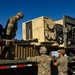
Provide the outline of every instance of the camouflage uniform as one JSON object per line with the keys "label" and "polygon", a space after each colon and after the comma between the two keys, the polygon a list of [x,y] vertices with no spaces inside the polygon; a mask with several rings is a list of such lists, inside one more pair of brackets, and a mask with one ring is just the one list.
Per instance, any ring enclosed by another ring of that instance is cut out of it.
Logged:
{"label": "camouflage uniform", "polygon": [[[17,15],[12,17],[8,19],[5,29],[4,34],[4,38],[6,39],[10,39],[8,40],[14,41],[14,39],[16,35],[17,27],[18,29],[17,21],[23,18],[24,16],[22,12],[18,12],[20,13],[17,13]],[[5,46],[3,51],[1,55],[1,59],[2,57],[4,60],[5,56],[5,55],[7,52],[7,50],[9,55],[8,56],[9,59],[14,59],[14,55],[15,45],[11,42],[12,43],[9,42],[5,44],[7,45]]]}
{"label": "camouflage uniform", "polygon": [[[12,17],[9,19],[8,20],[5,28],[4,37],[5,39],[9,39],[9,40],[13,39],[14,41],[14,38],[16,34],[15,34],[18,27],[17,26],[17,20],[15,16],[13,17]],[[8,55],[7,58],[10,59],[14,58],[14,54],[15,46],[13,43],[7,42],[6,43],[6,44],[2,52],[1,57],[3,59],[5,59],[5,56],[8,51]]]}
{"label": "camouflage uniform", "polygon": [[16,16],[12,17],[9,19],[5,28],[5,35],[6,37],[5,38],[9,39],[13,39],[14,38],[16,34],[15,34],[18,27],[17,24],[17,19],[14,17]]}
{"label": "camouflage uniform", "polygon": [[29,57],[27,57],[28,62],[29,61],[33,61],[38,62],[38,75],[51,75],[51,70],[50,66],[51,62],[51,57],[43,53],[47,52],[46,51],[46,48],[45,47],[41,47],[40,49],[40,53],[42,53],[41,56]]}
{"label": "camouflage uniform", "polygon": [[17,16],[19,16],[19,19],[16,18],[16,16],[10,17],[12,18],[8,19],[5,29],[5,35],[6,37],[4,38],[9,39],[13,39],[15,37],[18,26],[17,24],[18,20],[22,19],[24,16],[22,12],[18,12],[20,13],[17,13]]}

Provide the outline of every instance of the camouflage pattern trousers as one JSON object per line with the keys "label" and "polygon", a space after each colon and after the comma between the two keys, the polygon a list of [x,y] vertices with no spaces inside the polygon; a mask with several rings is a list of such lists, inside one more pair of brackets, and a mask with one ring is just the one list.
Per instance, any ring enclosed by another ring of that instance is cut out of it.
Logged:
{"label": "camouflage pattern trousers", "polygon": [[60,72],[59,72],[58,75],[68,75],[67,71],[66,73]]}
{"label": "camouflage pattern trousers", "polygon": [[42,72],[44,73],[38,73],[38,75],[52,75],[50,73],[46,73]]}
{"label": "camouflage pattern trousers", "polygon": [[51,75],[51,72],[50,71],[46,71],[46,70],[47,69],[38,71],[38,75]]}

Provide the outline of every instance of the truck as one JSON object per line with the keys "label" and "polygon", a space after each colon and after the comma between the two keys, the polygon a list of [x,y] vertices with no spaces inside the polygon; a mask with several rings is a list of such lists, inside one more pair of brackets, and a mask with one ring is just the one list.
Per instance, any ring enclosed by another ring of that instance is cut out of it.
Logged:
{"label": "truck", "polygon": [[[27,21],[22,23],[22,40],[15,40],[15,42],[14,42],[16,47],[15,50],[15,57],[18,59],[9,60],[11,59],[2,60],[1,58],[0,63],[0,75],[11,75],[9,74],[14,75],[12,74],[17,75],[17,74],[19,75],[24,74],[28,75],[29,74],[37,75],[38,63],[34,62],[28,62],[26,59],[26,57],[30,56],[34,56],[39,55],[39,49],[41,45],[42,47],[42,45],[46,47],[48,51],[47,53],[48,55],[52,55],[51,51],[56,51],[61,48],[65,48],[66,50],[66,54],[69,58],[75,55],[75,31],[74,33],[75,29],[75,18],[69,17],[71,16],[64,15],[62,19],[61,20],[57,20],[57,21],[51,18],[50,18],[43,16]],[[3,39],[2,35],[2,31],[3,31],[2,27],[0,27],[0,31],[2,29],[1,33],[0,34],[0,39],[1,37],[0,42],[1,47],[0,50],[1,48],[0,54],[1,54],[4,44],[5,46],[6,39]],[[73,71],[74,73],[75,65],[75,59],[71,61],[68,63],[72,66],[69,66],[72,72]],[[7,58],[7,55],[6,56]]]}
{"label": "truck", "polygon": [[[48,54],[52,55],[51,54],[51,51],[56,51],[61,48],[64,48],[66,51],[66,55],[68,56],[69,62],[69,68],[72,69],[70,70],[74,72],[75,70],[75,18],[65,15],[61,18],[63,19],[57,20],[57,21],[51,18],[50,18],[43,16],[33,19],[23,23],[22,26],[23,30],[22,28],[23,40],[38,39],[38,41],[39,42],[35,43],[35,45],[41,46],[42,45],[46,46],[47,50],[48,50]],[[34,44],[34,43],[32,43],[30,44]]]}
{"label": "truck", "polygon": [[[56,21],[50,18],[43,16],[30,20],[26,22],[22,23],[22,30],[23,40],[27,40],[36,39],[38,40],[37,44],[40,45],[44,45],[48,47],[50,47],[50,48],[53,52],[53,49],[56,50],[60,48],[65,48],[66,49],[66,53],[68,56],[72,56],[69,54],[73,54],[71,55],[75,54],[75,47],[74,49],[75,45],[75,31],[74,33],[75,29],[75,18],[73,18],[69,16],[64,15],[62,19],[60,20],[58,20]],[[35,44],[33,43],[32,43],[30,44]]]}

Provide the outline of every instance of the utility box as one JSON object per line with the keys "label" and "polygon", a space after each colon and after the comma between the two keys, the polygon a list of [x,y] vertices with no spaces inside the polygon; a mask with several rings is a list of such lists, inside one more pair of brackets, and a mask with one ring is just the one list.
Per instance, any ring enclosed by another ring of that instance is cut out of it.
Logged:
{"label": "utility box", "polygon": [[53,19],[43,16],[36,18],[26,22],[22,23],[22,28],[23,40],[36,39],[37,37],[38,41],[39,42],[45,42],[54,43],[56,40],[56,34],[55,21]]}

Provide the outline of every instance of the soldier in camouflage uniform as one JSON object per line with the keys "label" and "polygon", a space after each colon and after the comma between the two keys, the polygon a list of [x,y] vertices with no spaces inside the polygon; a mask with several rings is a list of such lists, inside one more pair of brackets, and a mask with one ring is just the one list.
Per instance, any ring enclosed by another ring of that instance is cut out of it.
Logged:
{"label": "soldier in camouflage uniform", "polygon": [[[17,15],[12,17],[8,19],[5,29],[4,33],[4,37],[5,39],[9,39],[9,40],[13,41],[16,35],[16,33],[18,26],[18,20],[22,19],[24,16],[22,12],[18,12]],[[5,56],[8,50],[8,52],[9,56],[8,54],[9,57],[7,58],[12,59],[14,58],[14,55],[15,45],[11,43],[6,43],[6,45],[1,55],[1,58],[4,59],[5,59]]]}
{"label": "soldier in camouflage uniform", "polygon": [[60,49],[59,51],[58,49],[59,57],[55,63],[53,64],[58,67],[58,75],[68,75],[67,71],[68,73],[68,59],[65,55],[64,57],[65,51],[64,49]]}
{"label": "soldier in camouflage uniform", "polygon": [[42,48],[41,46],[39,51],[41,55],[40,56],[28,57],[27,58],[28,61],[33,61],[38,62],[38,75],[51,75],[51,70],[50,66],[51,62],[51,57],[47,55],[46,56],[47,51],[46,47],[42,46]]}

